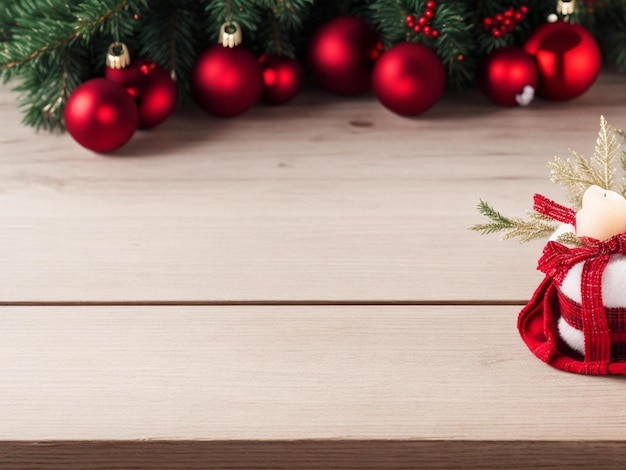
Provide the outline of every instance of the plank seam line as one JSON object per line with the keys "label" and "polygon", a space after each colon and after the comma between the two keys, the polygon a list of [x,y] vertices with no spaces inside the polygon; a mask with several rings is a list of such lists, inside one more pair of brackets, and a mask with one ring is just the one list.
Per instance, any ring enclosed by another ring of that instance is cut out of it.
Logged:
{"label": "plank seam line", "polygon": [[155,307],[162,306],[275,306],[279,307],[292,306],[296,307],[317,306],[524,306],[528,300],[429,300],[425,301],[405,300],[294,300],[283,301],[267,300],[232,301],[207,301],[203,300],[193,301],[153,301],[146,301],[0,301],[0,307],[62,307],[131,306],[151,306]]}

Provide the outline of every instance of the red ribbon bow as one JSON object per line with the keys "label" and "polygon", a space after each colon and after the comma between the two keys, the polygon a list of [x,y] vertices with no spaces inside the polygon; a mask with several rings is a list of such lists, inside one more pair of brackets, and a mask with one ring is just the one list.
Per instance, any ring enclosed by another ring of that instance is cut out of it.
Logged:
{"label": "red ribbon bow", "polygon": [[[609,327],[604,306],[602,300],[602,276],[612,254],[621,253],[626,253],[626,232],[615,236],[605,241],[600,241],[592,238],[582,237],[583,246],[571,248],[554,241],[549,241],[544,248],[543,254],[538,263],[538,269],[555,280],[560,285],[571,268],[580,262],[584,262],[581,278],[581,297],[582,323],[585,342],[585,362],[592,362],[597,374],[606,370],[611,359],[611,343]],[[575,212],[539,195],[535,195],[535,202],[534,209],[547,216],[564,223],[575,223]]]}

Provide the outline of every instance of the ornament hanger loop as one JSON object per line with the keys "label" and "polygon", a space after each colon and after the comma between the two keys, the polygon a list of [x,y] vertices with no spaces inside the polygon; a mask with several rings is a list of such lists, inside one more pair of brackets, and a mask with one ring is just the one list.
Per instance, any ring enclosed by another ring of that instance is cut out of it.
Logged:
{"label": "ornament hanger loop", "polygon": [[129,52],[127,47],[124,43],[118,42],[113,42],[109,47],[106,58],[106,66],[115,69],[121,69],[127,67],[131,61]]}
{"label": "ornament hanger loop", "polygon": [[218,40],[218,44],[220,44],[224,47],[228,47],[232,48],[241,44],[242,40],[242,34],[241,29],[237,22],[233,21],[230,21],[223,24],[220,29]]}

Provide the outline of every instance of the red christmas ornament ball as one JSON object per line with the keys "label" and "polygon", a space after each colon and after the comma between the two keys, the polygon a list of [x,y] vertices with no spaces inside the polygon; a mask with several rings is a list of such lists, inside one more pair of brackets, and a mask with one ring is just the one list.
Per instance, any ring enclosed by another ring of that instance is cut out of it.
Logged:
{"label": "red christmas ornament ball", "polygon": [[196,102],[208,113],[221,117],[233,117],[244,112],[257,102],[263,90],[263,78],[260,66],[252,53],[240,46],[232,48],[216,45],[203,52],[196,61],[192,69],[190,82],[192,93]]}
{"label": "red christmas ornament ball", "polygon": [[128,93],[135,98],[139,112],[139,129],[145,129],[152,128],[163,122],[175,110],[177,99],[177,91],[176,86],[167,71],[149,59],[132,60],[130,65],[124,68],[118,69],[106,67],[105,72],[105,78],[120,83],[126,87]]}
{"label": "red christmas ornament ball", "polygon": [[526,86],[530,86],[534,91],[537,87],[538,75],[537,68],[534,61],[522,48],[510,46],[497,49],[486,57],[479,70],[479,84],[482,91],[491,101],[502,106],[515,106],[519,104],[517,97],[522,94]]}
{"label": "red christmas ornament ball", "polygon": [[545,98],[555,100],[569,100],[582,94],[594,83],[599,73],[601,65],[601,57],[599,47],[591,34],[583,26],[560,21],[552,23],[546,23],[540,26],[533,32],[524,45],[524,49],[535,59],[539,74],[538,95]]}
{"label": "red christmas ornament ball", "polygon": [[302,82],[302,68],[298,62],[291,58],[283,56],[264,56],[259,59],[263,74],[264,87],[262,95],[262,99],[269,104],[277,105],[286,103],[294,98],[300,90]]}
{"label": "red christmas ornament ball", "polygon": [[371,86],[371,76],[373,67],[380,53],[380,45],[377,34],[364,20],[349,16],[342,16],[331,20],[322,25],[311,38],[308,51],[308,61],[313,74],[320,85],[330,92],[340,95],[353,95],[368,91]]}
{"label": "red christmas ornament ball", "polygon": [[396,44],[382,54],[373,71],[373,88],[376,95],[383,105],[397,114],[408,116],[413,116],[421,113],[432,107],[440,98],[446,88],[446,73],[441,61],[433,50],[422,44],[404,42]]}
{"label": "red christmas ornament ball", "polygon": [[138,126],[139,114],[135,101],[121,84],[102,78],[95,78],[85,82],[75,89],[67,101],[64,113],[65,126],[70,135],[81,145],[93,151],[103,153],[112,151],[121,147],[131,138]]}

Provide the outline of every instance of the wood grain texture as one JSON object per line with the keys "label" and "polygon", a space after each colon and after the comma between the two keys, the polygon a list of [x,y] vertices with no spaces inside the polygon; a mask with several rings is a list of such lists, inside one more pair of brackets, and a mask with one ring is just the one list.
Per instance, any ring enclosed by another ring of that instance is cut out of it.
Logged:
{"label": "wood grain texture", "polygon": [[498,109],[476,93],[450,94],[429,112],[415,119],[403,119],[383,109],[373,97],[340,100],[323,94],[305,94],[292,105],[276,108],[259,106],[235,120],[216,120],[196,111],[176,115],[159,129],[139,134],[115,156],[97,156],[79,147],[69,136],[38,134],[20,126],[15,97],[6,86],[0,89],[0,216],[3,228],[0,232],[0,302],[51,301],[127,302],[294,301],[520,301],[529,297],[540,278],[534,267],[542,244],[499,243],[466,230],[482,220],[474,208],[481,197],[509,215],[520,215],[531,206],[534,191],[565,201],[561,192],[548,181],[547,163],[555,154],[567,155],[570,147],[589,155],[595,143],[600,113],[616,126],[626,127],[626,85],[622,75],[606,75],[586,94],[570,103],[537,102],[527,109]]}
{"label": "wood grain texture", "polygon": [[521,441],[402,441],[380,440],[346,440],[342,441],[158,441],[111,442],[91,441],[22,443],[18,442],[0,442],[0,465],[11,470],[84,469],[96,470],[143,469],[264,469],[285,470],[356,469],[360,470],[403,469],[570,469],[574,468],[607,470],[624,468],[626,449],[621,442]]}
{"label": "wood grain texture", "polygon": [[2,372],[0,441],[83,440],[350,440],[355,439],[520,441],[595,441],[622,440],[626,419],[623,379],[577,376],[552,369],[532,356],[516,333],[516,307],[248,307],[5,307],[0,310],[0,368]]}
{"label": "wood grain texture", "polygon": [[69,136],[34,132],[21,126],[14,93],[0,86],[0,410],[0,468],[126,469],[131,468],[621,468],[625,460],[623,379],[576,376],[554,370],[538,361],[526,348],[516,332],[517,312],[541,279],[535,268],[542,244],[499,243],[466,230],[482,220],[474,208],[481,197],[506,214],[523,215],[536,191],[564,202],[562,192],[548,181],[547,161],[573,148],[589,156],[593,149],[601,113],[616,127],[626,128],[626,80],[606,72],[586,95],[566,103],[536,102],[527,109],[498,109],[477,93],[448,94],[434,109],[416,119],[403,119],[384,110],[372,96],[344,100],[310,91],[288,106],[273,108],[258,106],[234,120],[215,120],[195,110],[177,114],[155,131],[139,134],[115,155],[99,156],[80,148]]}

